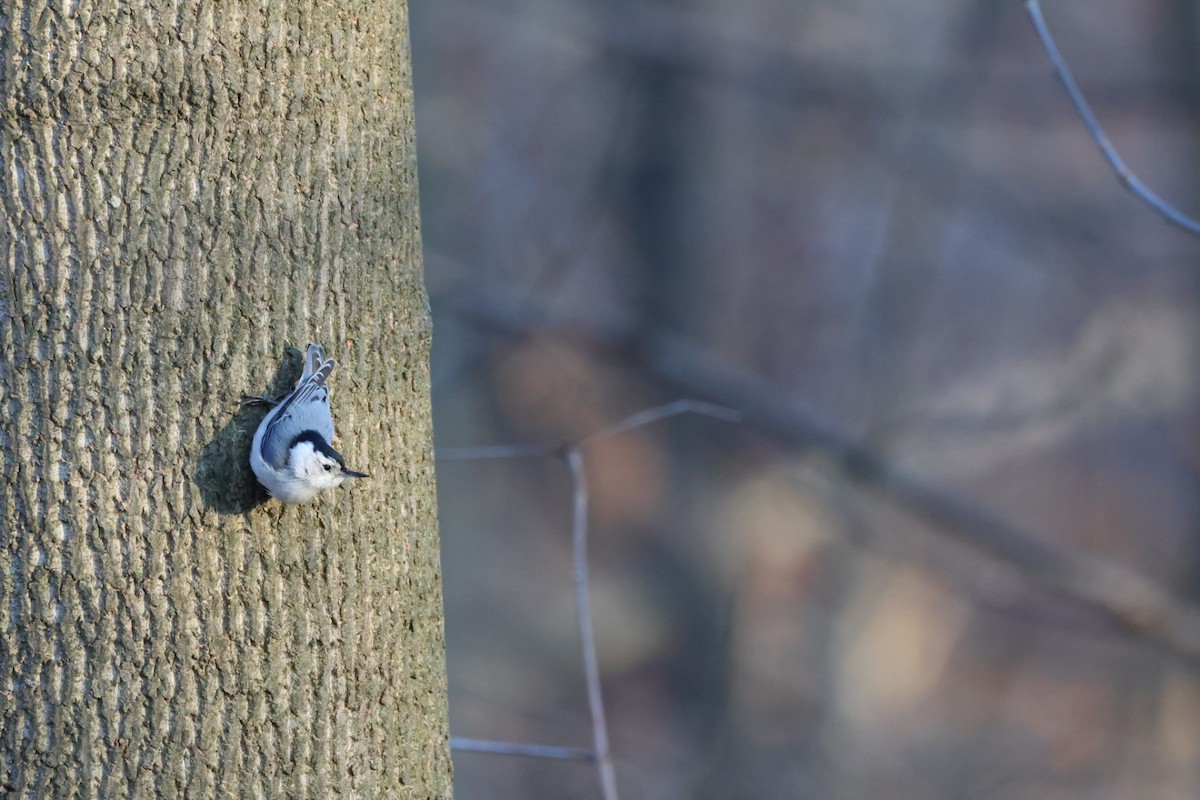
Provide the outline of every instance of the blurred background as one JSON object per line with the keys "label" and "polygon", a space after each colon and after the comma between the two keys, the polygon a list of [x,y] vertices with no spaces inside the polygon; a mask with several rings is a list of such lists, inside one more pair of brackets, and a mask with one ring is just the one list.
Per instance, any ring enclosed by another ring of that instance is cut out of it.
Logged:
{"label": "blurred background", "polygon": [[[1057,84],[1022,2],[987,0],[663,0],[412,0],[411,13],[426,272],[435,321],[434,392],[437,448],[570,442],[628,414],[682,397],[734,405],[748,412],[741,425],[689,414],[588,444],[592,590],[600,662],[621,798],[1200,798],[1200,670],[1054,589],[1077,556],[1134,571],[1186,606],[1200,602],[1198,339],[1200,240],[1166,224],[1118,183]],[[438,461],[452,735],[589,747],[591,738],[570,585],[570,477],[560,458]],[[1114,143],[1140,178],[1183,209],[1200,213],[1200,4],[1186,0],[1061,0],[1045,8],[1052,31]],[[599,798],[592,765],[455,752],[456,798]],[[1022,562],[995,538],[1033,542]]]}

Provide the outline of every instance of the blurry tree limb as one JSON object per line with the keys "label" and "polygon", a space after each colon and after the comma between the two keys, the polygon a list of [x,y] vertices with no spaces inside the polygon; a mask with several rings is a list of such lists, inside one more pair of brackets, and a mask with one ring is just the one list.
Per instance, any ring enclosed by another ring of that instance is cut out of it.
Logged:
{"label": "blurry tree limb", "polygon": [[640,338],[617,327],[588,330],[572,320],[557,319],[533,301],[494,303],[474,292],[438,299],[474,323],[516,336],[551,335],[604,351],[668,384],[674,392],[738,411],[744,423],[779,444],[811,455],[839,478],[993,560],[1011,567],[1021,578],[1096,613],[1123,634],[1156,646],[1200,669],[1200,610],[1171,596],[1167,591],[1133,570],[1102,557],[1069,551],[1044,538],[1011,524],[952,491],[926,484],[891,462],[888,457],[843,431],[819,423],[817,417],[765,380],[731,367],[682,337],[667,334]]}
{"label": "blurry tree limb", "polygon": [[1055,74],[1066,90],[1073,104],[1105,158],[1124,187],[1160,214],[1167,221],[1184,230],[1195,235],[1200,235],[1200,222],[1182,212],[1148,188],[1126,165],[1104,131],[1073,76],[1065,60],[1059,51],[1042,14],[1039,0],[1026,0],[1026,8],[1044,48],[1051,61]]}
{"label": "blurry tree limb", "polygon": [[1024,579],[1084,606],[1108,620],[1118,630],[1160,646],[1195,667],[1200,667],[1200,609],[1182,602],[1137,572],[1104,558],[1071,551],[1013,525],[951,491],[927,485],[893,464],[886,456],[846,434],[821,425],[762,380],[738,373],[682,339],[661,336],[652,348],[643,348],[645,365],[687,392],[742,411],[746,424],[787,445],[800,449],[821,460],[834,474],[956,540],[1015,569]]}

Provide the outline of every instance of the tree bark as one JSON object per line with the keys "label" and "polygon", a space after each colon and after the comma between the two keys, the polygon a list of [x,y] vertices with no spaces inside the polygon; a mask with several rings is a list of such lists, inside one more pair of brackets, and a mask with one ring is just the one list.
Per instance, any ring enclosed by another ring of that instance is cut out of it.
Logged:
{"label": "tree bark", "polygon": [[[186,4],[17,0],[0,7],[0,575],[0,796],[24,798],[378,798],[450,796],[445,681],[427,363],[430,333],[421,277],[407,16],[404,3],[200,2]],[[239,393],[283,390],[299,375],[299,351],[311,338],[340,362],[331,379],[338,448],[352,467],[372,474],[300,507],[264,502],[247,465],[249,442],[263,410],[237,409]]]}

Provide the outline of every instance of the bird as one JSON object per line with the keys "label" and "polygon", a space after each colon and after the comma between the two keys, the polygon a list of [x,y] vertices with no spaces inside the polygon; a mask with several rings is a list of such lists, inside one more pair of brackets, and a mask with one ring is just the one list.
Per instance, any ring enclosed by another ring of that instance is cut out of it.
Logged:
{"label": "bird", "polygon": [[273,405],[257,428],[251,445],[250,466],[258,481],[270,495],[286,504],[305,503],[322,491],[339,486],[348,478],[365,478],[370,476],[348,468],[342,455],[331,446],[334,428],[330,406],[328,379],[336,364],[332,358],[327,358],[320,344],[308,343],[304,371],[293,390],[281,397],[245,396],[243,403],[259,402]]}

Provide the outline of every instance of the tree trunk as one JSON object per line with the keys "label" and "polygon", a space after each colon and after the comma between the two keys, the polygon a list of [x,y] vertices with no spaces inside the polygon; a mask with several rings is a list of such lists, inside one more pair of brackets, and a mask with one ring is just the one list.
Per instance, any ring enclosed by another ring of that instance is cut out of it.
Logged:
{"label": "tree trunk", "polygon": [[[215,2],[176,4],[15,0],[0,9],[0,543],[0,796],[25,798],[348,798],[449,797],[449,768],[428,378],[429,323],[421,279],[407,17],[403,3]],[[298,347],[312,339],[340,362],[331,379],[338,448],[352,467],[372,474],[300,507],[262,501],[247,463],[249,441],[263,410],[237,408],[238,394],[284,389],[300,372]]]}

